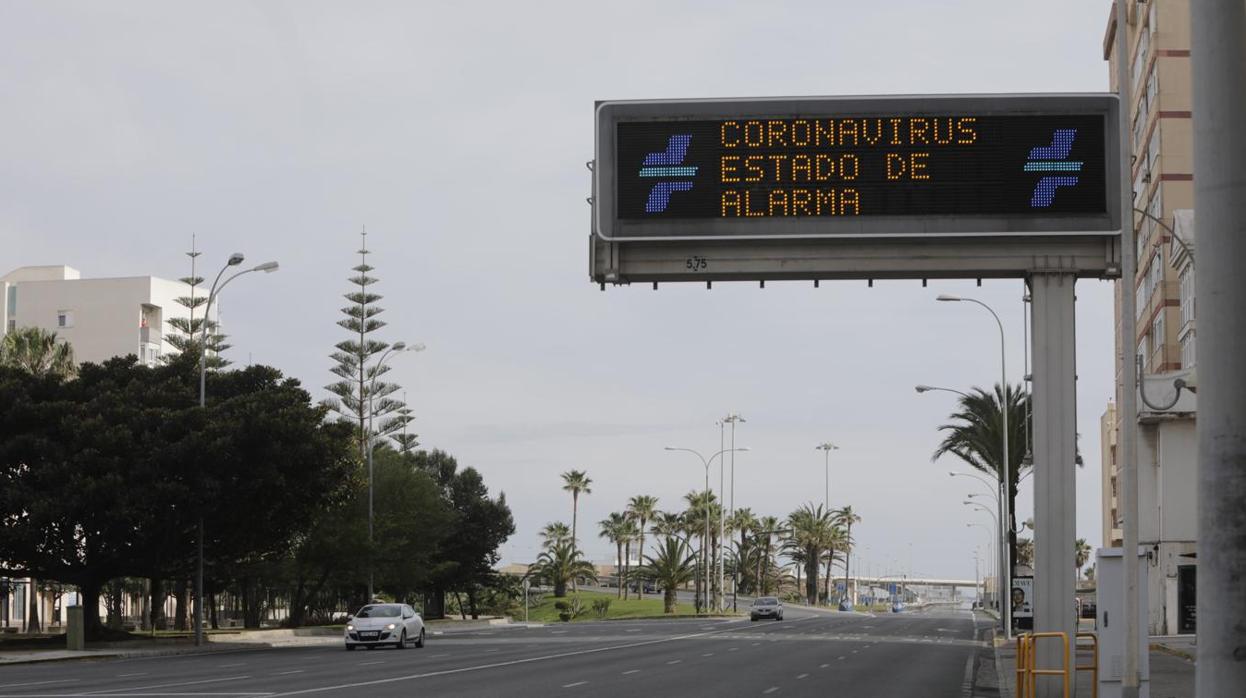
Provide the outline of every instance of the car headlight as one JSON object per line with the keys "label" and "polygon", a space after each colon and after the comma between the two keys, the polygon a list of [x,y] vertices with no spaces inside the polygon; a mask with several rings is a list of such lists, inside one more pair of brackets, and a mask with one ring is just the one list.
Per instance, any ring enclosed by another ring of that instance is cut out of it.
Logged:
{"label": "car headlight", "polygon": [[345,627],[347,631],[354,631],[356,627],[350,624],[349,624]]}
{"label": "car headlight", "polygon": [[384,627],[388,630],[393,630],[396,628],[396,624],[392,623],[389,624]]}

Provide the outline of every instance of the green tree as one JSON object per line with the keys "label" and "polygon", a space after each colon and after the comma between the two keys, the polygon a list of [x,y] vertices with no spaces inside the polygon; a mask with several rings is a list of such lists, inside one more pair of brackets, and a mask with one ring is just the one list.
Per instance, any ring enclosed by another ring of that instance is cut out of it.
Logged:
{"label": "green tree", "polygon": [[[357,289],[343,296],[350,304],[340,310],[346,317],[336,323],[351,333],[351,339],[337,343],[331,357],[335,363],[332,373],[341,379],[325,388],[337,398],[328,402],[330,409],[357,426],[360,461],[366,460],[366,450],[370,440],[392,435],[402,430],[412,420],[411,415],[398,412],[404,407],[402,402],[390,397],[400,386],[378,380],[390,370],[388,366],[379,363],[380,355],[390,348],[389,344],[370,337],[387,324],[376,317],[385,310],[376,304],[384,297],[370,290],[378,280],[368,274],[375,269],[367,263],[366,231],[361,234],[360,263],[352,269],[357,275],[348,279]],[[412,448],[411,439],[401,445],[406,449]]]}
{"label": "green tree", "polygon": [[[225,343],[226,335],[220,334],[216,322],[205,317],[196,317],[195,312],[209,301],[206,293],[200,294],[200,287],[205,279],[196,273],[197,257],[203,253],[197,251],[192,235],[192,250],[186,253],[191,262],[190,276],[178,279],[189,287],[189,295],[175,298],[175,302],[188,310],[188,317],[170,317],[166,322],[174,331],[167,334],[164,339],[177,349],[179,354],[191,354],[197,356],[200,351],[199,344],[206,321],[208,354],[205,358],[206,368],[217,369],[223,368],[230,363],[220,355],[231,346]],[[173,356],[163,356],[164,361],[170,361]]]}
{"label": "green tree", "polygon": [[1079,575],[1082,569],[1088,561],[1092,551],[1091,547],[1084,538],[1077,538],[1075,542],[1075,569]]}
{"label": "green tree", "polygon": [[803,564],[805,575],[805,594],[810,605],[818,605],[818,578],[820,564],[824,556],[833,549],[836,535],[833,515],[820,505],[806,504],[789,515],[788,520],[790,531],[786,544],[789,552],[789,556]]}
{"label": "green tree", "polygon": [[728,528],[739,533],[740,538],[736,553],[736,572],[739,577],[738,584],[742,585],[747,589],[754,585],[754,581],[750,577],[752,576],[751,567],[745,564],[746,553],[751,553],[750,534],[756,530],[757,520],[750,508],[742,508],[734,511],[729,518]]}
{"label": "green tree", "polygon": [[638,560],[644,560],[644,553],[645,537],[649,522],[653,519],[658,512],[657,507],[658,497],[646,495],[636,495],[630,499],[626,511],[627,515],[637,523],[638,529]]}
{"label": "green tree", "polygon": [[616,545],[617,564],[616,573],[618,580],[617,598],[623,598],[624,582],[624,545],[625,539],[628,534],[628,519],[623,513],[613,512],[608,517],[599,522],[600,531],[599,536]]}
{"label": "green tree", "polygon": [[556,599],[566,597],[567,585],[577,578],[596,579],[595,567],[582,557],[575,545],[570,541],[562,541],[555,544],[539,555],[534,563],[529,568],[529,576],[540,583],[547,583],[553,586]]}
{"label": "green tree", "polygon": [[692,580],[696,572],[696,555],[684,540],[675,536],[666,536],[657,547],[655,554],[645,558],[646,564],[637,570],[640,578],[651,582],[663,589],[664,605],[664,613],[669,614],[675,613],[677,609],[677,589]]}
{"label": "green tree", "polygon": [[434,588],[462,593],[468,597],[468,608],[473,618],[478,617],[482,591],[498,586],[497,573],[493,570],[499,559],[497,550],[515,531],[513,516],[503,492],[491,498],[480,473],[473,467],[460,468],[456,459],[442,450],[418,451],[411,457],[416,467],[431,475],[440,488],[454,515],[453,522],[440,548],[438,572],[434,576]]}
{"label": "green tree", "polygon": [[[1030,395],[1020,387],[1006,386],[997,383],[991,393],[977,387],[959,399],[958,410],[949,416],[952,421],[937,428],[946,435],[932,456],[932,462],[947,453],[956,456],[972,467],[993,477],[998,482],[1007,481],[1011,516],[1010,525],[1010,559],[1017,565],[1016,516],[1015,500],[1020,477],[1030,466],[1023,461],[1028,450],[1027,437],[1029,432],[1030,410]],[[1009,453],[1006,460],[1002,454],[1003,421],[1001,405],[1007,405]]]}
{"label": "green tree", "polygon": [[540,532],[543,547],[548,548],[557,543],[570,541],[571,537],[570,529],[564,522],[552,522],[545,525]]}
{"label": "green tree", "polygon": [[757,531],[759,554],[757,562],[758,566],[757,577],[763,596],[770,593],[772,578],[777,571],[777,567],[774,563],[774,538],[779,532],[780,522],[778,518],[773,516],[760,517],[757,523]]}
{"label": "green tree", "polygon": [[[578,512],[578,499],[581,494],[591,494],[590,486],[592,482],[585,471],[572,470],[561,474],[563,485],[562,489],[571,493],[573,500],[573,515],[571,531],[571,542],[573,546],[578,546],[577,528]],[[572,585],[575,590],[576,584],[573,579]]]}
{"label": "green tree", "polygon": [[74,357],[72,347],[66,342],[58,342],[56,333],[47,331],[37,327],[21,327],[9,332],[0,339],[0,365],[18,369],[37,376],[55,376],[61,378],[71,378],[76,372]]}
{"label": "green tree", "polygon": [[153,368],[140,366],[134,356],[81,366],[78,378],[68,381],[0,370],[0,477],[5,484],[0,490],[0,560],[5,560],[6,574],[19,573],[78,586],[82,595],[88,633],[94,638],[102,631],[97,611],[99,594],[105,581],[127,575],[165,578],[187,573],[192,559],[195,523],[203,515],[210,538],[205,542],[212,565],[220,568],[282,550],[351,473],[343,428],[324,423],[324,413],[295,382],[264,366],[214,374],[210,395],[219,396],[204,410],[197,406],[195,356]]}
{"label": "green tree", "polygon": [[851,600],[852,596],[850,589],[850,572],[849,567],[851,555],[851,549],[854,542],[851,535],[852,527],[854,523],[858,523],[862,520],[860,516],[854,512],[851,506],[847,505],[842,508],[838,513],[838,519],[845,526],[845,530],[843,538],[844,542],[844,566],[845,578],[844,591],[845,597]]}

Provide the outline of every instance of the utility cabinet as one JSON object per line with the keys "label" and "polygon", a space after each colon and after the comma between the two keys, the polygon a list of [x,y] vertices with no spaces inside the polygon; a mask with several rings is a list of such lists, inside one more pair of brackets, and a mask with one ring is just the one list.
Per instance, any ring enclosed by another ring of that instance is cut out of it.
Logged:
{"label": "utility cabinet", "polygon": [[[1122,678],[1124,663],[1125,635],[1124,577],[1123,552],[1121,548],[1098,549],[1096,553],[1097,605],[1097,621],[1100,651],[1099,664],[1099,698],[1119,698],[1122,694]],[[1148,566],[1145,551],[1140,548],[1134,562],[1138,567],[1138,582],[1139,674],[1139,698],[1149,698],[1149,635],[1147,630],[1148,608]]]}

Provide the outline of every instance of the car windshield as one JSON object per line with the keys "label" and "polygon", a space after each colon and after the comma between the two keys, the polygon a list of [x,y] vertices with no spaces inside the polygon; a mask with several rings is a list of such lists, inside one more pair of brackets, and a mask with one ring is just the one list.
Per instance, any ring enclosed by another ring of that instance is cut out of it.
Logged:
{"label": "car windshield", "polygon": [[361,608],[356,617],[361,618],[387,618],[400,616],[400,608],[395,605],[372,605]]}
{"label": "car windshield", "polygon": [[759,606],[770,606],[777,605],[778,602],[776,598],[770,597],[763,597],[765,598],[760,598],[755,601],[754,605]]}

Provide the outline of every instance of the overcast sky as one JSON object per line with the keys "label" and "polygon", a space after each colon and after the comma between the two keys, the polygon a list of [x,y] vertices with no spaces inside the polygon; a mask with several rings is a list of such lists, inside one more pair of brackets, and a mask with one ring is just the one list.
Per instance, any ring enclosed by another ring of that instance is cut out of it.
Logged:
{"label": "overcast sky", "polygon": [[[955,395],[913,393],[917,382],[967,389],[999,380],[997,328],[976,305],[935,303],[939,292],[970,294],[994,306],[1006,324],[1010,379],[1022,377],[1022,282],[866,282],[735,284],[608,288],[604,293],[589,282],[587,252],[594,99],[1106,90],[1108,69],[1101,56],[1108,0],[808,2],[202,2],[6,2],[0,27],[0,274],[23,265],[68,264],[87,276],[184,276],[192,232],[211,267],[240,250],[253,262],[279,259],[282,271],[232,284],[221,305],[233,361],[274,364],[325,398],[332,345],[347,336],[335,323],[365,224],[389,341],[425,342],[427,352],[394,358],[392,375],[406,390],[423,446],[446,449],[507,495],[519,530],[502,550],[505,562],[532,560],[542,524],[572,515],[558,473],[575,468],[589,471],[593,493],[581,498],[581,540],[595,560],[614,556],[594,524],[638,493],[656,495],[671,510],[705,477],[700,461],[662,446],[718,449],[717,419],[733,410],[746,417],[737,434],[736,503],[778,517],[823,494],[822,441],[832,440],[831,504],[851,504],[864,519],[854,530],[865,570],[973,578],[975,547],[985,550],[987,518],[960,504],[977,483],[946,474],[965,467],[951,458],[929,460]],[[1078,426],[1086,466],[1078,474],[1078,533],[1097,547],[1101,543],[1099,418],[1113,392],[1112,289],[1105,281],[1078,282]],[[1030,517],[1033,490],[1023,485],[1018,518]]]}

